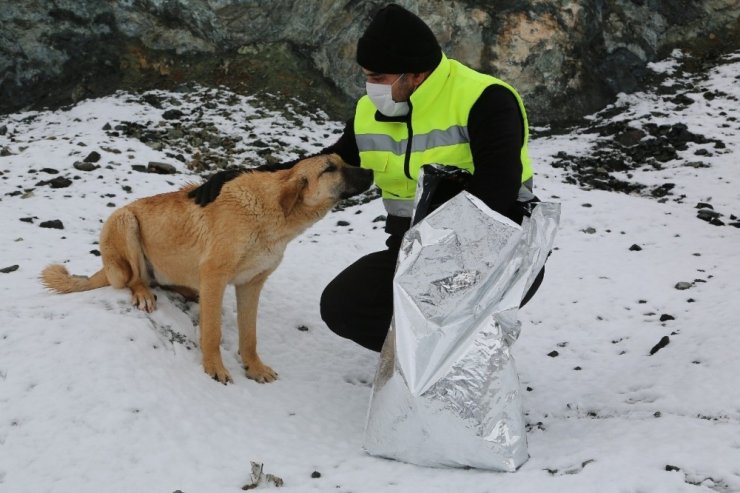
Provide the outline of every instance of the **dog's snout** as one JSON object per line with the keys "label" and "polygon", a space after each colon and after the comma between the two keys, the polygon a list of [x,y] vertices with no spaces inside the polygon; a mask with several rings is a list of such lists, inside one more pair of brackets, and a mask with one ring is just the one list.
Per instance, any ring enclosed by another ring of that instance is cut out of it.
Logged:
{"label": "dog's snout", "polygon": [[373,174],[371,170],[358,167],[346,167],[342,169],[345,185],[345,189],[342,194],[342,198],[350,197],[366,191],[371,185],[373,181]]}

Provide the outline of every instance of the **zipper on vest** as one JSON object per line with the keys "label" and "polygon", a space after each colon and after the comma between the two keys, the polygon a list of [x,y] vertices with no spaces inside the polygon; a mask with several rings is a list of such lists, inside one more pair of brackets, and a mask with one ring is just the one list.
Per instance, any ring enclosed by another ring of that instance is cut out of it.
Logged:
{"label": "zipper on vest", "polygon": [[408,179],[413,180],[412,176],[410,174],[410,162],[413,137],[413,131],[411,122],[413,109],[410,100],[409,103],[409,110],[408,119],[406,120],[408,136],[407,141],[407,147],[405,155],[404,168],[404,173]]}

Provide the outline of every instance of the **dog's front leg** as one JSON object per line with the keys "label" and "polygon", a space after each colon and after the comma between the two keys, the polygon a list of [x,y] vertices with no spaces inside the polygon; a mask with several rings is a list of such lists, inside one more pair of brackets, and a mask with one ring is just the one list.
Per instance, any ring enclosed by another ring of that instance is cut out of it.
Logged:
{"label": "dog's front leg", "polygon": [[204,371],[214,379],[224,384],[233,381],[223,364],[220,350],[221,334],[221,314],[223,298],[227,282],[227,276],[222,274],[218,271],[202,268],[200,286],[200,342],[202,354]]}
{"label": "dog's front leg", "polygon": [[247,283],[236,286],[237,308],[238,317],[240,353],[245,370],[248,377],[260,383],[272,382],[278,377],[277,373],[262,363],[257,353],[256,325],[257,319],[257,311],[260,293],[268,274],[263,274]]}

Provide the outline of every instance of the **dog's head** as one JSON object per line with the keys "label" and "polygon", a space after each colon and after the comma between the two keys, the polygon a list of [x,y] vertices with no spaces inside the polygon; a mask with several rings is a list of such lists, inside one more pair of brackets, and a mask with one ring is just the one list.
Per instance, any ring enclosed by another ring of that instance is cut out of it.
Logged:
{"label": "dog's head", "polygon": [[372,183],[373,176],[371,171],[361,168],[348,165],[336,154],[322,155],[301,160],[292,167],[287,177],[287,183],[282,189],[280,203],[286,216],[290,214],[297,205],[302,205],[309,209],[325,212],[335,205],[339,200],[359,194],[368,189]]}

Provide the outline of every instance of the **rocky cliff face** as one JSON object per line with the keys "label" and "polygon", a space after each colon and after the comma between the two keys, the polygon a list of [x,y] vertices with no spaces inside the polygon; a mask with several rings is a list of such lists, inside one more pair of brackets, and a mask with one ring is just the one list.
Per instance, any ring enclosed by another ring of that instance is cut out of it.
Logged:
{"label": "rocky cliff face", "polygon": [[[315,102],[336,118],[349,117],[353,99],[363,92],[363,83],[354,60],[355,44],[374,10],[386,2],[347,0],[278,0],[259,2],[236,0],[30,0],[6,3],[0,11],[0,111],[11,111],[26,107],[54,106],[123,88],[175,87],[186,81],[225,85],[244,92],[266,90]],[[618,92],[630,92],[641,86],[646,64],[679,47],[704,56],[740,46],[740,4],[735,0],[488,0],[400,0],[403,5],[421,15],[435,31],[447,55],[512,83],[523,95],[534,124],[564,122],[605,106]]]}

